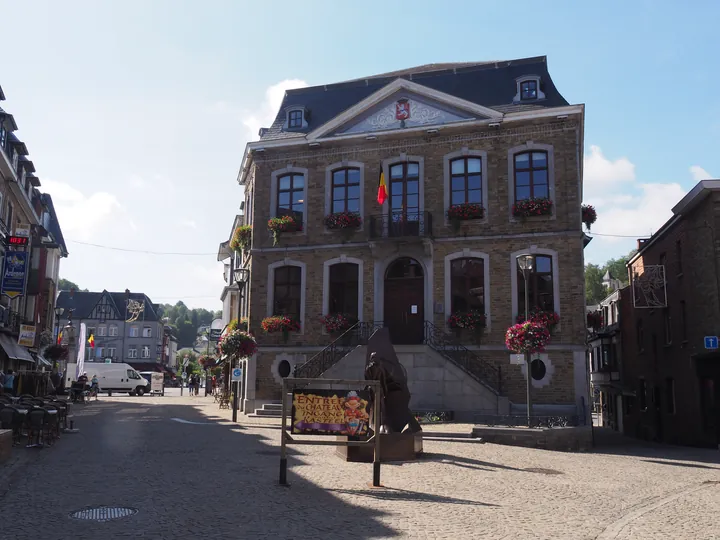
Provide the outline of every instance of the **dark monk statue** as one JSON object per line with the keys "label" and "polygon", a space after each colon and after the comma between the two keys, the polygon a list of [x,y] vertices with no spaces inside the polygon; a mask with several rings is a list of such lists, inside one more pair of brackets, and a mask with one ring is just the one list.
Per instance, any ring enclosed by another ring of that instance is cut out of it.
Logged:
{"label": "dark monk statue", "polygon": [[365,380],[380,381],[382,389],[381,418],[382,431],[388,433],[400,433],[408,426],[413,433],[421,432],[421,427],[409,409],[410,393],[407,384],[407,375],[404,368],[397,358],[389,336],[388,328],[382,328],[375,332],[369,340],[365,371]]}

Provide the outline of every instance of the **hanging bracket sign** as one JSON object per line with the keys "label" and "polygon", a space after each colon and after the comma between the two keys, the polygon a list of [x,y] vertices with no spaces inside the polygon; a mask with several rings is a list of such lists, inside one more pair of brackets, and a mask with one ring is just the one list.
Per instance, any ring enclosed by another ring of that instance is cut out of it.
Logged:
{"label": "hanging bracket sign", "polygon": [[1,283],[0,282],[1,293],[10,299],[25,295],[25,290],[27,271],[28,253],[17,251],[7,251],[4,256],[4,264]]}

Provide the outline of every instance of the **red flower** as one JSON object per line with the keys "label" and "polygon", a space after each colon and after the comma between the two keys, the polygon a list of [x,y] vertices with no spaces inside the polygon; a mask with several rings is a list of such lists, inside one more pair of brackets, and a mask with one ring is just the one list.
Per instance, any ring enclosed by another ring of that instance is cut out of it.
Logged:
{"label": "red flower", "polygon": [[233,330],[223,335],[218,346],[221,352],[221,354],[238,358],[246,358],[255,354],[257,350],[257,341],[249,334],[240,330]]}
{"label": "red flower", "polygon": [[582,205],[581,207],[582,221],[586,226],[589,231],[591,229],[591,225],[595,223],[597,219],[597,213],[592,205]]}
{"label": "red flower", "polygon": [[544,198],[531,198],[519,201],[518,201],[513,205],[512,212],[515,217],[523,217],[549,215],[552,214],[553,203],[551,199],[546,197]]}
{"label": "red flower", "polygon": [[447,218],[451,221],[459,221],[481,219],[484,217],[484,209],[482,205],[478,203],[464,203],[450,206],[447,211]]}
{"label": "red flower", "polygon": [[478,330],[486,326],[486,318],[485,314],[475,310],[463,312],[455,312],[449,316],[447,323],[450,328],[457,329]]}
{"label": "red flower", "polygon": [[296,332],[300,330],[300,323],[288,316],[284,315],[276,315],[263,319],[261,322],[261,327],[266,333],[287,332]]}
{"label": "red flower", "polygon": [[550,334],[548,328],[544,325],[529,321],[511,326],[506,332],[506,338],[505,342],[507,349],[517,354],[524,353],[534,353],[544,351],[545,347],[550,342]]}
{"label": "red flower", "polygon": [[326,228],[331,230],[342,229],[356,229],[360,227],[362,223],[362,219],[359,213],[355,212],[342,212],[340,213],[333,213],[325,217],[325,224]]}
{"label": "red flower", "polygon": [[[559,323],[560,319],[559,315],[555,312],[541,310],[534,307],[530,313],[530,321],[536,323],[543,325],[550,329]],[[526,320],[524,314],[519,314],[516,319],[516,323],[522,323]]]}
{"label": "red flower", "polygon": [[327,314],[321,318],[321,322],[328,333],[334,333],[343,332],[355,325],[356,319],[352,316],[340,313]]}

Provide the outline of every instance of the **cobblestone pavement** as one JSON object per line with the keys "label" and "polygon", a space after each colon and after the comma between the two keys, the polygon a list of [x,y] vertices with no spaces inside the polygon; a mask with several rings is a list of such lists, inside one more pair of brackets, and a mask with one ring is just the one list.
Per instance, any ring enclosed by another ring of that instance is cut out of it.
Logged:
{"label": "cobblestone pavement", "polygon": [[[333,447],[292,446],[288,488],[278,487],[279,433],[276,420],[244,419],[238,424],[228,423],[229,411],[220,411],[210,398],[185,397],[112,397],[75,410],[79,433],[64,435],[55,447],[41,450],[19,448],[14,451],[30,453],[11,475],[0,475],[0,483],[10,481],[9,490],[0,486],[1,525],[16,540],[89,540],[137,537],[153,539],[324,539],[350,535],[354,538],[503,539],[720,539],[716,521],[720,494],[720,452],[652,446],[614,447],[602,453],[573,454],[464,442],[426,441],[423,460],[381,467],[383,489],[371,489],[372,465],[346,463],[335,457]],[[93,522],[69,519],[71,512],[95,505],[138,508],[137,515],[106,522]],[[433,426],[434,431],[448,431],[447,427]]]}

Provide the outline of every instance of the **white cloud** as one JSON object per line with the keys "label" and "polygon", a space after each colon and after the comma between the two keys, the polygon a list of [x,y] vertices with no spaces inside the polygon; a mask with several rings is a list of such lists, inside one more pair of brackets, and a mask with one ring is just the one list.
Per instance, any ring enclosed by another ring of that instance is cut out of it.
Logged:
{"label": "white cloud", "polygon": [[43,190],[51,195],[54,203],[63,232],[68,236],[79,239],[90,239],[99,228],[122,210],[122,208],[115,195],[107,192],[97,192],[88,196],[66,183],[43,179]]}
{"label": "white cloud", "polygon": [[697,165],[692,165],[689,169],[693,177],[693,179],[697,182],[704,180],[713,178],[713,176],[703,168]]}
{"label": "white cloud", "polygon": [[622,242],[621,236],[640,237],[647,236],[658,230],[672,215],[671,209],[687,192],[677,183],[638,183],[636,179],[635,166],[629,159],[622,157],[615,160],[607,159],[599,146],[591,146],[590,155],[584,159],[584,202],[595,206],[598,213],[597,222],[592,226],[592,230],[605,235],[617,235],[617,237],[598,236],[596,241],[609,242]]}
{"label": "white cloud", "polygon": [[181,225],[182,225],[189,228],[196,229],[197,227],[197,223],[193,220],[183,220],[181,221]]}
{"label": "white cloud", "polygon": [[[287,79],[267,88],[265,93],[265,97],[262,103],[255,113],[248,116],[243,120],[243,124],[247,127],[249,140],[257,140],[260,127],[269,127],[276,117],[285,94],[286,90],[307,87],[308,85],[305,81],[297,79]],[[219,102],[214,105],[221,110],[227,106],[224,102]]]}

